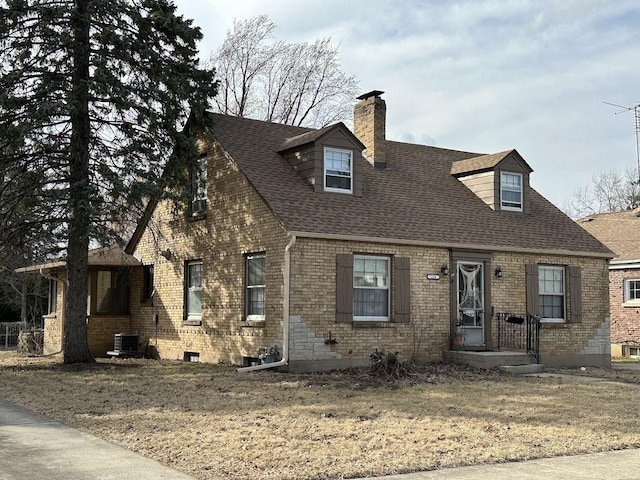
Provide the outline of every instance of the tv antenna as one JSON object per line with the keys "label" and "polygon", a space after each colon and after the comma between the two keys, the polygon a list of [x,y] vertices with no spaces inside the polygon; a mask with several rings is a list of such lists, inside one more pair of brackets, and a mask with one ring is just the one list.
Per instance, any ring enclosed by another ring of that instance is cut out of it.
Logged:
{"label": "tv antenna", "polygon": [[629,111],[634,111],[634,124],[636,144],[637,166],[637,172],[638,182],[640,185],[640,103],[634,106],[628,107],[608,102],[601,102],[603,103],[612,106],[620,108],[621,110],[614,112],[615,115]]}

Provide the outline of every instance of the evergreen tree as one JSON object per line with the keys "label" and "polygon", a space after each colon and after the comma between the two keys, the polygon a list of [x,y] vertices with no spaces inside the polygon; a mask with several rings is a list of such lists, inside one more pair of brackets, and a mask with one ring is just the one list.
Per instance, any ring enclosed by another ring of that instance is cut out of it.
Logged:
{"label": "evergreen tree", "polygon": [[[167,183],[180,184],[179,167],[195,161],[195,148],[184,126],[197,124],[216,89],[213,70],[198,67],[196,42],[201,38],[200,30],[177,13],[171,0],[0,0],[0,228],[9,228],[26,239],[45,235],[52,250],[62,249],[66,252],[67,286],[65,313],[64,362],[69,363],[93,361],[86,339],[87,255],[90,242],[107,239],[122,230],[117,227],[141,209],[146,199],[163,191]],[[164,170],[169,155],[174,152],[173,171]]]}

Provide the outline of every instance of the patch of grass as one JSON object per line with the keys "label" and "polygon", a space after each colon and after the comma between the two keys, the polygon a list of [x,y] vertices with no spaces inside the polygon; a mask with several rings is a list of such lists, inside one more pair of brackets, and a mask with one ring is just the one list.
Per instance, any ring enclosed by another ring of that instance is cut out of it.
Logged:
{"label": "patch of grass", "polygon": [[635,414],[639,386],[627,384],[588,384],[554,378],[513,377],[497,371],[442,364],[411,365],[411,375],[399,378],[384,376],[362,369],[310,374],[288,374],[266,371],[238,374],[233,367],[192,363],[139,360],[100,360],[94,365],[65,366],[55,359],[23,359],[13,356],[0,356],[0,396],[9,400],[157,460],[201,479],[314,479],[347,478],[600,451],[640,446],[640,421]]}

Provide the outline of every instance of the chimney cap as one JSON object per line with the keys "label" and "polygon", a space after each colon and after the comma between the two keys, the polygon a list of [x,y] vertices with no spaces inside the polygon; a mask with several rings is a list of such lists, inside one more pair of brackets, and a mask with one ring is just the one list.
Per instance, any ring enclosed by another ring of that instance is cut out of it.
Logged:
{"label": "chimney cap", "polygon": [[375,97],[377,98],[382,94],[385,92],[378,90],[373,90],[369,92],[368,92],[357,97],[358,100],[365,100],[371,97]]}

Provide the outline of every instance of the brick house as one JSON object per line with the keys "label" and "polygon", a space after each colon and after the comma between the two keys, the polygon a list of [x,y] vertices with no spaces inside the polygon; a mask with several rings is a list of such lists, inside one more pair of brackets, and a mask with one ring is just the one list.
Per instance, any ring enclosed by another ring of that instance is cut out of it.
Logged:
{"label": "brick house", "polygon": [[375,347],[423,360],[439,360],[448,349],[491,351],[500,348],[498,314],[541,315],[540,350],[545,365],[610,365],[608,269],[611,252],[530,187],[531,168],[515,149],[487,155],[386,140],[385,136],[386,106],[378,90],[361,96],[354,110],[354,132],[341,123],[315,130],[211,113],[213,126],[197,138],[201,159],[193,173],[191,211],[176,213],[167,201],[151,202],[125,251],[141,264],[130,269],[130,331],[138,334],[142,345],[161,358],[254,364],[262,347],[278,349],[281,364],[296,370],[324,369],[366,364]]}
{"label": "brick house", "polygon": [[592,215],[578,220],[578,224],[602,242],[615,253],[615,258],[609,263],[609,283],[611,327],[612,357],[640,357],[640,209],[625,211]]}

